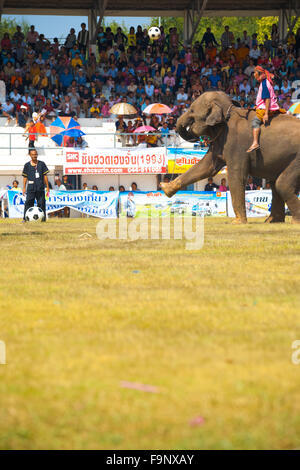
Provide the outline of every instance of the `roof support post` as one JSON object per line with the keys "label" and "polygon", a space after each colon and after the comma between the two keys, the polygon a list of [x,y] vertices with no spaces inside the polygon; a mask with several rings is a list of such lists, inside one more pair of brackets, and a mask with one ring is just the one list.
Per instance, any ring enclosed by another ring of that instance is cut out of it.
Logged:
{"label": "roof support post", "polygon": [[98,15],[99,16],[98,23],[96,20],[96,26],[94,34],[92,37],[92,43],[95,44],[96,42],[98,32],[104,17],[105,12],[107,7],[108,0],[96,0],[95,5],[96,3],[95,10],[97,11],[96,15],[96,19]]}
{"label": "roof support post", "polygon": [[2,19],[2,17],[4,5],[5,0],[0,0],[0,23]]}
{"label": "roof support post", "polygon": [[193,16],[192,15],[192,11],[189,9],[184,11],[184,32],[183,30],[184,36],[184,44],[187,45],[189,41],[190,36],[192,31],[194,20]]}
{"label": "roof support post", "polygon": [[185,17],[185,39],[184,37],[186,43],[191,44],[199,26],[201,20],[205,11],[208,1],[209,0],[193,0],[188,10],[186,10]]}
{"label": "roof support post", "polygon": [[94,39],[97,25],[97,13],[95,9],[91,9],[90,11],[89,9],[88,20],[88,27],[90,38],[90,43],[93,44],[94,44],[93,37]]}
{"label": "roof support post", "polygon": [[[289,0],[289,6],[288,13],[287,15],[287,10],[283,10],[283,13],[285,17],[285,20],[287,24],[288,28],[286,28],[285,33],[283,36],[284,41],[286,42],[289,33],[292,32],[299,18],[300,14],[300,1],[298,0]],[[293,20],[292,16],[294,16]]]}
{"label": "roof support post", "polygon": [[283,43],[287,34],[288,29],[287,14],[286,10],[280,10],[279,18],[279,22],[278,26],[280,41]]}

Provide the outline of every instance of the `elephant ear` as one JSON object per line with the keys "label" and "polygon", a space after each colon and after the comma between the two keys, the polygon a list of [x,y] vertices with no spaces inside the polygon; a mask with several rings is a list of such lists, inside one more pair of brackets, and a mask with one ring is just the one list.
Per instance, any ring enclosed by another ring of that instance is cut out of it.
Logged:
{"label": "elephant ear", "polygon": [[224,118],[222,108],[215,103],[214,103],[208,116],[206,119],[206,125],[210,126],[214,126],[218,124],[221,124],[224,120]]}

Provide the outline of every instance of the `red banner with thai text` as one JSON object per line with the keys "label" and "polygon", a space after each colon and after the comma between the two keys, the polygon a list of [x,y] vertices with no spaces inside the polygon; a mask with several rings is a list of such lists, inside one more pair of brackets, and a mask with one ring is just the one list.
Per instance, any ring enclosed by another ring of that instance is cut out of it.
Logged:
{"label": "red banner with thai text", "polygon": [[167,172],[167,152],[165,147],[157,147],[155,148],[147,148],[121,149],[117,148],[107,149],[87,149],[83,150],[71,149],[65,149],[64,168],[65,175],[102,174],[159,174]]}

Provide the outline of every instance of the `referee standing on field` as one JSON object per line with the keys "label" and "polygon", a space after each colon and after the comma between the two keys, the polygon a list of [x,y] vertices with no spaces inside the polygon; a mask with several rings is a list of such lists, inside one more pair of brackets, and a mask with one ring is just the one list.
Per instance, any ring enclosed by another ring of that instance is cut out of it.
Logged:
{"label": "referee standing on field", "polygon": [[[23,175],[23,196],[26,192],[26,200],[24,210],[24,222],[25,220],[25,215],[28,209],[34,206],[35,200],[37,201],[37,204],[43,211],[45,215],[43,222],[46,220],[46,210],[45,189],[46,186],[48,194],[49,192],[49,184],[47,175],[49,171],[46,165],[43,161],[38,161],[38,155],[37,150],[33,148],[29,150],[29,154],[31,158],[31,161],[27,162],[24,167],[22,175]],[[27,186],[27,192],[26,189],[26,184]]]}

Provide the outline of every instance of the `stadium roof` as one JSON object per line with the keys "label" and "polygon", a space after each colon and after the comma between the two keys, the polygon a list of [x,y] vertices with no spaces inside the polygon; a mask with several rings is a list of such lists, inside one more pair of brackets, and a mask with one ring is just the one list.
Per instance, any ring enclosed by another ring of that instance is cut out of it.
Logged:
{"label": "stadium roof", "polygon": [[[104,2],[97,0],[29,0],[0,0],[0,8],[2,2],[4,11],[13,9],[20,10],[24,13],[28,10],[70,10],[85,11],[90,9],[94,9],[96,5]],[[149,1],[131,0],[108,0],[106,10],[110,12],[117,11],[170,11],[174,10],[179,11],[183,11],[191,8],[193,3],[200,3],[200,8],[202,2],[194,2],[190,0],[154,0]],[[213,11],[232,11],[253,10],[260,11],[285,9],[289,8],[289,0],[207,0],[206,10]]]}

